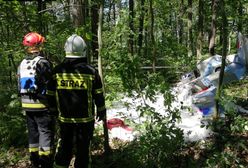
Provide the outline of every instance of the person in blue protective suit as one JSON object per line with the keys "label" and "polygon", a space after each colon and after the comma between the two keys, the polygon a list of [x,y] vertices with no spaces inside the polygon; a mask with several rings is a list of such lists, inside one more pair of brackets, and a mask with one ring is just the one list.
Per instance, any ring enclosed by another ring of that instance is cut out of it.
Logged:
{"label": "person in blue protective suit", "polygon": [[35,32],[31,32],[24,36],[23,43],[26,49],[27,55],[25,59],[23,59],[18,68],[18,83],[19,93],[21,97],[21,101],[22,107],[25,112],[27,120],[28,137],[29,143],[29,149],[30,155],[31,167],[36,168],[40,167],[43,168],[49,168],[53,167],[53,157],[54,133],[54,118],[48,109],[48,105],[46,97],[46,87],[48,81],[51,76],[52,64],[48,60],[43,57],[41,52],[43,44],[45,40],[41,35]]}
{"label": "person in blue protective suit", "polygon": [[[86,42],[79,36],[74,34],[68,38],[65,44],[65,49],[66,55],[64,61],[53,69],[53,77],[48,84],[48,96],[50,96],[49,101],[51,108],[58,113],[58,117],[60,133],[60,139],[59,139],[55,156],[55,162],[54,167],[62,168],[62,167],[66,168],[69,166],[74,154],[75,156],[74,168],[91,168],[91,162],[90,147],[94,129],[95,118],[100,121],[106,118],[105,100],[104,97],[101,79],[97,70],[87,63],[86,50]],[[94,107],[96,106],[96,118]],[[73,151],[74,147],[75,147],[75,154]]]}

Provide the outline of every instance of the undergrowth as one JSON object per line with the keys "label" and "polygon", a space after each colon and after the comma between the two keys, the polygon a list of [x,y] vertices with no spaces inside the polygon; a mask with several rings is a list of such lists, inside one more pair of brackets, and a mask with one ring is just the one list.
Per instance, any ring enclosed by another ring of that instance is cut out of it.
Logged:
{"label": "undergrowth", "polygon": [[[226,87],[224,91],[225,95],[221,102],[225,108],[225,117],[218,120],[213,120],[209,123],[208,127],[213,130],[214,135],[206,139],[194,142],[187,142],[183,141],[183,136],[182,131],[174,126],[175,119],[179,116],[172,112],[170,118],[164,118],[157,114],[154,109],[147,106],[140,108],[142,115],[148,114],[152,114],[142,126],[136,127],[143,133],[132,142],[126,142],[116,139],[112,139],[110,143],[112,149],[111,153],[104,153],[104,140],[102,134],[96,128],[96,135],[93,140],[92,153],[92,160],[93,168],[168,168],[180,167],[185,168],[194,168],[203,167],[210,168],[214,167],[219,168],[226,167],[245,168],[248,164],[248,119],[247,115],[237,112],[232,104],[233,102],[240,105],[239,101],[244,105],[245,101],[241,101],[240,95],[236,100],[235,90],[230,91],[233,87],[230,88]],[[25,122],[25,116],[22,114],[18,104],[18,97],[10,93],[5,93],[0,99],[2,99],[0,117],[1,122],[0,129],[1,146],[0,149],[0,167],[7,168],[25,168],[28,164],[28,153],[26,148],[27,140]],[[248,88],[245,81],[242,86]],[[4,105],[2,102],[9,102]],[[239,82],[237,85],[241,85]]]}

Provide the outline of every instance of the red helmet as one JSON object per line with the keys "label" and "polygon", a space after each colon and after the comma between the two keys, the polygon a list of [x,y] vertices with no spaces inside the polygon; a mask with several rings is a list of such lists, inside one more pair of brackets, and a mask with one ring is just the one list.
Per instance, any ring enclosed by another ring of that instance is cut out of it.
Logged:
{"label": "red helmet", "polygon": [[45,41],[45,38],[39,34],[35,32],[31,32],[24,36],[23,43],[24,46],[33,47],[40,45]]}

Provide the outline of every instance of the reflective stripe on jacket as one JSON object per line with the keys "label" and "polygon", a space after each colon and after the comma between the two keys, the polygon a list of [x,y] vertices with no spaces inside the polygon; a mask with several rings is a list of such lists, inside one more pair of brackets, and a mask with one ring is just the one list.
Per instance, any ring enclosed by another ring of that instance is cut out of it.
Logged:
{"label": "reflective stripe on jacket", "polygon": [[[52,66],[49,61],[48,61],[44,58],[40,56],[38,56],[31,59],[31,58],[23,60],[18,68],[18,81],[19,91],[21,95],[21,100],[23,109],[26,111],[46,111],[47,109],[48,104],[46,98],[46,84],[51,76],[51,66]],[[29,84],[29,81],[33,81],[31,88],[26,86]],[[30,68],[28,64],[30,61],[32,64],[32,67],[30,64]],[[32,71],[28,72],[31,67]],[[22,65],[27,63],[27,66]],[[31,78],[25,81],[26,78]]]}
{"label": "reflective stripe on jacket", "polygon": [[49,103],[53,109],[54,104],[56,104],[58,113],[58,118],[61,122],[66,123],[84,123],[89,122],[94,120],[95,116],[95,104],[98,112],[105,110],[105,102],[102,90],[102,83],[99,75],[97,71],[91,66],[87,64],[80,58],[67,58],[61,64],[54,68],[52,80],[48,83],[48,87],[47,94],[50,98]]}

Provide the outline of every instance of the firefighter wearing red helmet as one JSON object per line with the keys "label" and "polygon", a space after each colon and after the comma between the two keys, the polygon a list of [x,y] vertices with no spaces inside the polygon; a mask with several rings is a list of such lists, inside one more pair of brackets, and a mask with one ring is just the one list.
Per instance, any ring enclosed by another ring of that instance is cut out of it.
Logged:
{"label": "firefighter wearing red helmet", "polygon": [[28,134],[30,158],[31,163],[31,167],[36,168],[40,167],[45,168],[49,168],[53,167],[52,150],[53,145],[54,129],[54,119],[53,115],[49,112],[46,97],[46,85],[51,75],[51,71],[52,65],[49,61],[42,56],[42,46],[45,40],[46,39],[36,32],[31,32],[24,36],[23,40],[23,44],[26,48],[27,56],[23,59],[18,68],[18,80],[19,92],[21,96],[21,101],[22,107],[26,114]]}
{"label": "firefighter wearing red helmet", "polygon": [[31,54],[35,53],[39,53],[41,51],[43,43],[44,43],[45,39],[44,37],[39,34],[35,32],[31,32],[24,36],[23,43],[23,45],[27,47],[26,51]]}

